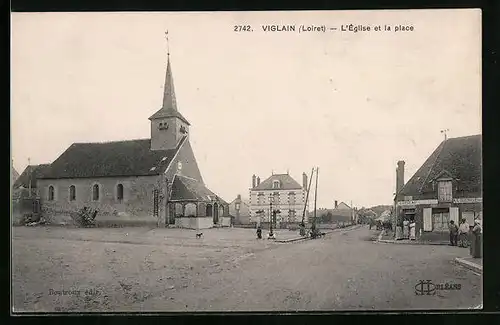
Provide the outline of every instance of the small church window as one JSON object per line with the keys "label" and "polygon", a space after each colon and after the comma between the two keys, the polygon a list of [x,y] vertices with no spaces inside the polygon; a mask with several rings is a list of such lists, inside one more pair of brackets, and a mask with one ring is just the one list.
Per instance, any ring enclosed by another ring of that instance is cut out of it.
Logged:
{"label": "small church window", "polygon": [[117,187],[117,199],[118,201],[122,201],[123,199],[123,186],[122,184],[118,184]]}
{"label": "small church window", "polygon": [[99,199],[99,186],[100,185],[96,184],[94,185],[93,186],[93,201],[98,201]]}
{"label": "small church window", "polygon": [[274,182],[273,180],[273,188],[276,189],[280,188],[280,182],[279,180],[275,180]]}
{"label": "small church window", "polygon": [[48,199],[49,201],[53,201],[55,196],[54,193],[54,188],[53,186],[49,186],[48,191]]}
{"label": "small church window", "polygon": [[74,201],[76,198],[76,187],[73,185],[71,185],[69,189],[69,197],[70,201]]}

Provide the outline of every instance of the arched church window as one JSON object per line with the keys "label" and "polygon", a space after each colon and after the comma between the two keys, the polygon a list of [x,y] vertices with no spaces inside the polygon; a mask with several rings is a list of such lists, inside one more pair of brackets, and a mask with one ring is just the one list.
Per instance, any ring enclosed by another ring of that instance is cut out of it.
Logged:
{"label": "arched church window", "polygon": [[69,197],[70,201],[74,201],[76,198],[76,187],[73,185],[71,185],[69,189]]}
{"label": "arched church window", "polygon": [[55,197],[55,193],[54,188],[51,184],[51,186],[49,186],[48,191],[48,199],[49,201],[53,201]]}
{"label": "arched church window", "polygon": [[99,199],[99,186],[98,184],[94,184],[93,187],[93,193],[92,197],[93,201],[98,201]]}
{"label": "arched church window", "polygon": [[206,207],[206,215],[207,217],[211,217],[213,214],[212,208],[213,210],[213,208],[211,204],[207,204]]}
{"label": "arched church window", "polygon": [[187,203],[185,207],[185,216],[192,217],[196,216],[196,204],[192,203]]}
{"label": "arched church window", "polygon": [[117,187],[116,191],[117,195],[117,199],[118,201],[122,201],[124,196],[123,192],[124,190],[123,186],[122,184],[118,184]]}
{"label": "arched church window", "polygon": [[176,203],[175,206],[175,216],[184,216],[184,210],[183,212],[184,208],[183,205],[179,203]]}

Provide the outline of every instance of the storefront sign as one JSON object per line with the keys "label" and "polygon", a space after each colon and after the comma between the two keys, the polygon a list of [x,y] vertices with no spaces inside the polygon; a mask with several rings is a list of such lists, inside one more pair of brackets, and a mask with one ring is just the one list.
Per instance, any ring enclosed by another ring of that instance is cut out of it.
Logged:
{"label": "storefront sign", "polygon": [[424,205],[437,204],[439,200],[435,199],[431,199],[429,200],[417,200],[403,201],[397,202],[397,206],[409,206]]}
{"label": "storefront sign", "polygon": [[455,198],[457,199],[453,199],[453,203],[459,203],[457,204],[464,203],[482,203],[482,198]]}

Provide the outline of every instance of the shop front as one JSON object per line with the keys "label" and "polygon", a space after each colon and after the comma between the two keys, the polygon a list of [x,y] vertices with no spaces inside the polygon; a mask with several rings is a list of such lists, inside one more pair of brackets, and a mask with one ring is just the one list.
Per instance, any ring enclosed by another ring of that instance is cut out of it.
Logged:
{"label": "shop front", "polygon": [[416,236],[418,238],[427,233],[443,234],[444,235],[448,234],[449,228],[449,223],[452,219],[458,225],[461,219],[465,218],[469,225],[473,226],[475,218],[479,217],[482,212],[482,198],[458,198],[449,203],[440,203],[437,199],[404,201],[397,202],[396,207],[401,220],[415,221],[416,227]]}

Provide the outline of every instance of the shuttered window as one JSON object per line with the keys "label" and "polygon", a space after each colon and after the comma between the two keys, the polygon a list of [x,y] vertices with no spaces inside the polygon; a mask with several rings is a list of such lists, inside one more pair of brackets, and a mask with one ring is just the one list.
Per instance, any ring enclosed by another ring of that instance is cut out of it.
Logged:
{"label": "shuttered window", "polygon": [[432,209],[430,208],[424,208],[423,211],[423,231],[432,231]]}

